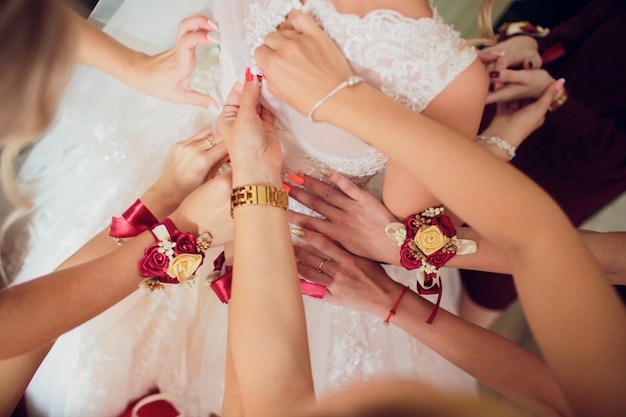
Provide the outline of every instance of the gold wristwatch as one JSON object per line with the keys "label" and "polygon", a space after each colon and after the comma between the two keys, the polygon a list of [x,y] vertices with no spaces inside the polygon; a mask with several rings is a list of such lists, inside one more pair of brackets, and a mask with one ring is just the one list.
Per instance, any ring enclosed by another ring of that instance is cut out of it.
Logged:
{"label": "gold wristwatch", "polygon": [[263,185],[245,185],[247,186],[234,187],[231,193],[231,216],[232,218],[234,208],[242,206],[255,205],[268,205],[281,208],[286,210],[288,207],[288,195],[287,191],[276,187]]}

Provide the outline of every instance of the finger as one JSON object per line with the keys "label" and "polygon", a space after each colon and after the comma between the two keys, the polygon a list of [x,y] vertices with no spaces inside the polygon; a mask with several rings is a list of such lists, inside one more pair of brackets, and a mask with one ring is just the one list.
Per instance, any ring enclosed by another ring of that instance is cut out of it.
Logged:
{"label": "finger", "polygon": [[562,78],[553,83],[546,89],[541,97],[534,103],[530,106],[536,106],[542,108],[547,111],[552,103],[559,95],[563,93],[564,84],[566,79]]}
{"label": "finger", "polygon": [[179,42],[180,52],[187,51],[189,53],[193,52],[195,55],[195,50],[197,46],[202,45],[206,45],[211,44],[214,42],[207,37],[207,33],[204,31],[198,31],[196,32],[189,32],[184,34],[179,38]]}
{"label": "finger", "polygon": [[535,56],[525,60],[523,65],[525,69],[537,69],[541,68],[542,64],[542,60],[540,56],[539,55],[535,55]]}
{"label": "finger", "polygon": [[360,188],[347,178],[344,176],[330,169],[326,169],[331,175],[326,177],[332,184],[336,185],[338,189],[342,191],[346,196],[353,200],[358,201],[362,201],[367,198],[371,197],[371,194],[364,190]]}
{"label": "finger", "polygon": [[498,91],[492,92],[487,95],[486,104],[490,104],[500,102],[508,102],[516,99],[522,96],[522,94],[528,89],[524,86],[513,84],[509,84],[504,87]]}
{"label": "finger", "polygon": [[292,24],[296,32],[303,34],[312,35],[314,36],[319,35],[322,30],[313,18],[313,17],[307,14],[301,13],[292,19]]}
{"label": "finger", "polygon": [[219,119],[225,118],[229,118],[235,116],[238,112],[238,106],[240,106],[242,91],[243,93],[243,86],[240,82],[236,82],[231,89],[225,100],[225,104],[220,115]]}
{"label": "finger", "polygon": [[179,23],[177,35],[179,39],[187,33],[192,32],[196,32],[201,30],[208,31],[219,31],[217,24],[205,16],[193,16],[188,18],[184,19]]}
{"label": "finger", "polygon": [[323,235],[307,229],[300,229],[299,239],[295,247],[302,247],[305,243],[311,248],[317,250],[321,256],[322,255],[338,264],[346,261],[351,256],[343,249],[333,242],[328,239]]}
{"label": "finger", "polygon": [[329,287],[332,283],[333,279],[325,273],[319,273],[314,267],[299,262],[297,264],[297,268],[299,276],[311,282]]}
{"label": "finger", "polygon": [[[338,209],[334,206],[328,203],[322,199],[298,187],[292,187],[289,193],[290,196],[312,210],[327,218],[332,219],[338,215]],[[306,178],[305,183],[306,185]]]}
{"label": "finger", "polygon": [[504,56],[504,52],[495,49],[491,49],[489,48],[479,51],[478,50],[477,56],[483,63],[488,64],[486,63],[491,63],[497,61],[500,57]]}
{"label": "finger", "polygon": [[205,108],[219,109],[219,105],[211,96],[203,94],[192,89],[188,89],[182,93],[182,98],[185,103],[199,106]]}
{"label": "finger", "polygon": [[325,219],[318,218],[290,210],[288,213],[288,222],[303,229],[311,230],[327,236],[332,239],[336,240],[335,236],[333,236],[333,232],[332,223]]}
{"label": "finger", "polygon": [[260,113],[259,101],[260,89],[260,82],[259,77],[251,74],[249,67],[246,71],[246,81],[243,86],[241,97],[239,105],[240,105],[239,114],[250,115],[259,115]]}

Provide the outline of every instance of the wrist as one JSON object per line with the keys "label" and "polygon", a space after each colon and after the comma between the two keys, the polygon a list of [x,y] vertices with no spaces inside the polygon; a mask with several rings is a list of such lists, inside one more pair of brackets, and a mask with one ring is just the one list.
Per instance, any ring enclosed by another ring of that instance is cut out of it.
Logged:
{"label": "wrist", "polygon": [[256,161],[240,165],[233,163],[233,187],[248,185],[253,184],[266,185],[281,188],[282,186],[281,172],[279,167],[260,164]]}
{"label": "wrist", "polygon": [[183,198],[179,198],[171,188],[170,192],[166,192],[160,187],[154,185],[149,187],[140,198],[143,203],[149,208],[156,218],[160,219],[164,218],[178,207]]}

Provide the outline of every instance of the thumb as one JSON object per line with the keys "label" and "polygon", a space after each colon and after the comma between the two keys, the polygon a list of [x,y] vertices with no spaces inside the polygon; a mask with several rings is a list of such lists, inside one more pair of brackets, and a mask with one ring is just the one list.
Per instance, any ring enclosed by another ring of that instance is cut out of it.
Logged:
{"label": "thumb", "polygon": [[540,104],[545,111],[551,110],[551,104],[557,99],[564,93],[564,89],[565,79],[561,78],[550,85],[546,89],[541,97],[537,100],[537,104]]}
{"label": "thumb", "polygon": [[246,71],[246,81],[243,87],[240,104],[240,112],[245,115],[258,114],[260,87],[260,81],[258,76],[251,74],[249,67]]}

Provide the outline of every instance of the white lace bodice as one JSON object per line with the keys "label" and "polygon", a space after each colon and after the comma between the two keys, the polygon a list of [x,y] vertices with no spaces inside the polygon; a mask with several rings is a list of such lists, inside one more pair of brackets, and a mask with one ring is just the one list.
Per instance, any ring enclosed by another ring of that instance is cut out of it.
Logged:
{"label": "white lace bodice", "polygon": [[[299,9],[312,15],[328,35],[336,41],[356,72],[393,99],[417,111],[421,111],[461,72],[476,58],[473,48],[466,48],[459,34],[444,22],[433,7],[433,18],[410,19],[393,10],[379,9],[370,12],[365,16],[339,13],[330,0],[308,0],[304,6],[299,0],[239,0],[241,4],[248,3],[246,7],[242,7],[242,23],[243,62],[250,66],[253,62],[253,54],[266,35],[273,32],[291,10]],[[285,155],[288,168],[306,172],[320,165],[325,165],[352,177],[366,177],[381,171],[385,166],[386,158],[361,140],[332,126],[321,123],[312,124],[303,116],[265,92],[265,96],[284,128],[282,133],[283,143],[292,142],[287,147]],[[225,46],[223,54],[232,55],[229,44]],[[236,68],[237,73],[243,73],[244,68]]]}

